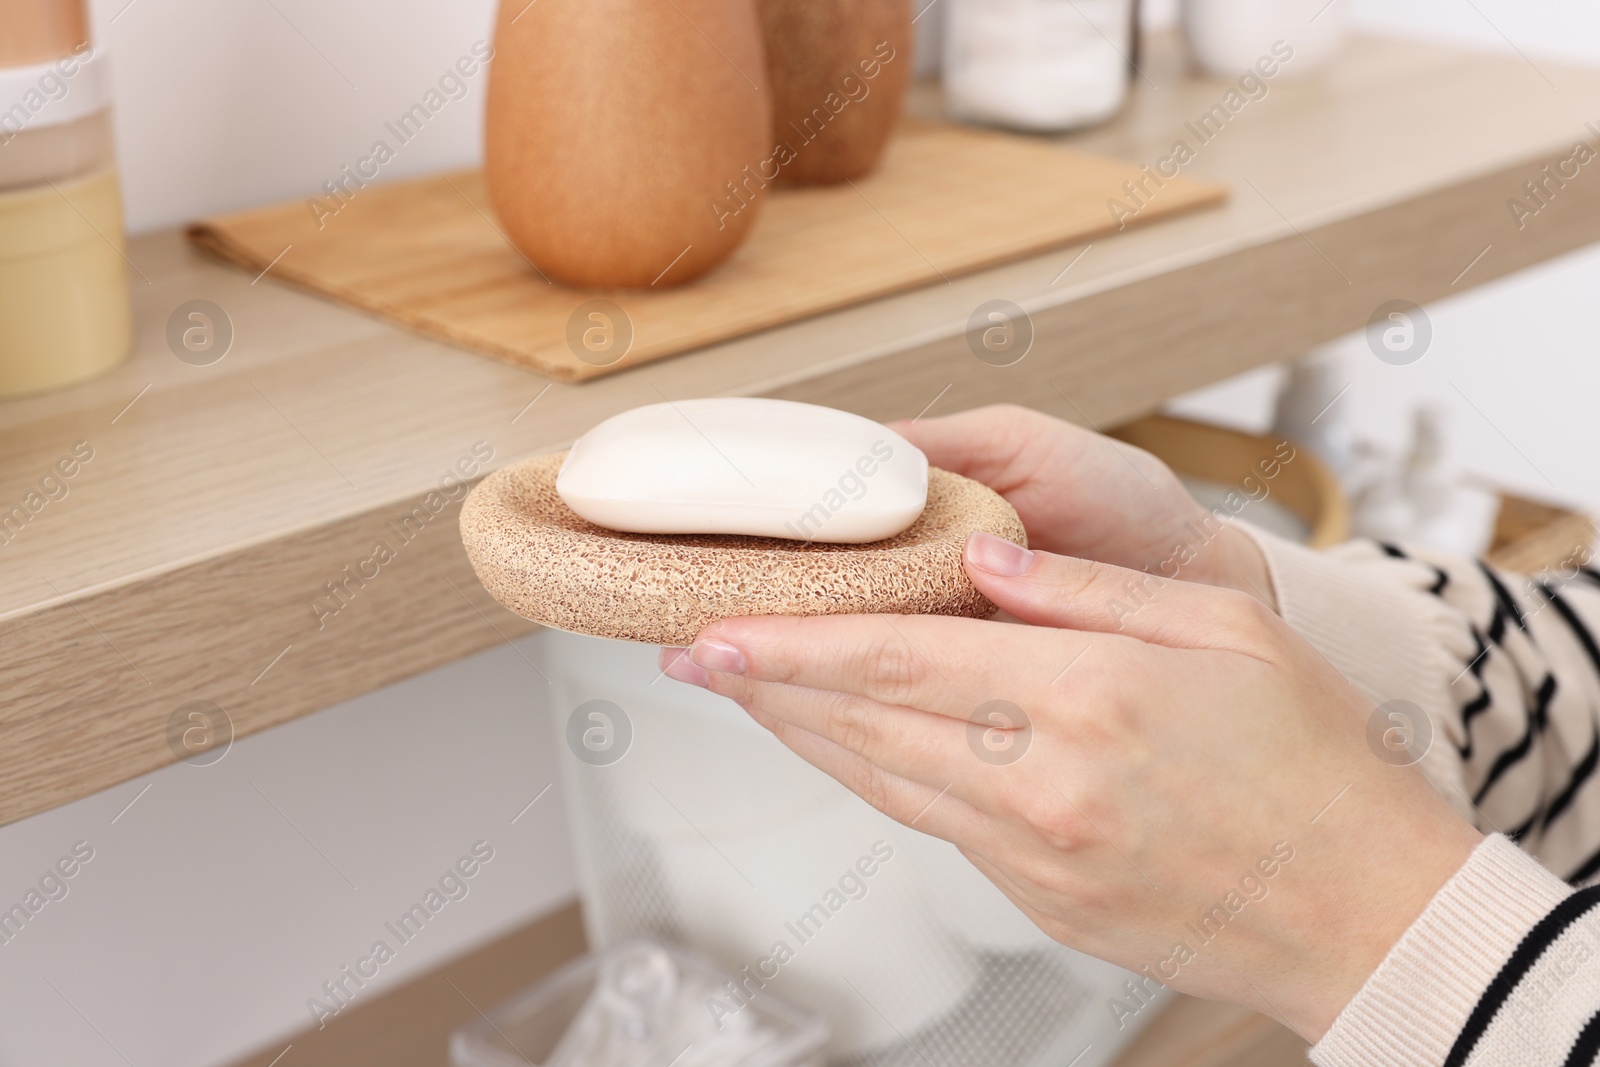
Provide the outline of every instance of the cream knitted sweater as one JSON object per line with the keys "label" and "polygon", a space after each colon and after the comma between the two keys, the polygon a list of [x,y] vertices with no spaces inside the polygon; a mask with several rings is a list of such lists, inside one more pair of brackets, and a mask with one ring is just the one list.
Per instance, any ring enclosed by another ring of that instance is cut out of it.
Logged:
{"label": "cream knitted sweater", "polygon": [[1251,529],[1267,558],[1282,615],[1375,704],[1403,698],[1425,709],[1435,734],[1419,764],[1442,794],[1488,836],[1403,936],[1310,1055],[1322,1067],[1571,1065],[1595,1063],[1600,1055],[1600,887],[1578,889],[1600,874],[1600,571],[1587,568],[1588,549],[1575,545],[1563,567],[1533,579],[1502,573],[1472,561],[1360,541],[1319,554]]}

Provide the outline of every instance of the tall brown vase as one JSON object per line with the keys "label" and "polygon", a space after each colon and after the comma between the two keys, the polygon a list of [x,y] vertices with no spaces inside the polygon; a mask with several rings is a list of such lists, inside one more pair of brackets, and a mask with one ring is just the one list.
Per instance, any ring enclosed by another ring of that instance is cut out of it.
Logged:
{"label": "tall brown vase", "polygon": [[[797,184],[826,184],[860,177],[875,167],[898,117],[912,69],[910,4],[905,0],[756,0],[765,39],[773,94],[773,137],[779,148],[779,182]],[[784,160],[784,146],[792,157]]]}
{"label": "tall brown vase", "polygon": [[758,170],[769,157],[770,101],[760,26],[750,0],[501,0],[487,100],[485,168],[489,197],[507,235],[541,271],[558,281],[581,286],[643,287],[681,284],[703,274],[728,257],[749,232],[765,193]]}

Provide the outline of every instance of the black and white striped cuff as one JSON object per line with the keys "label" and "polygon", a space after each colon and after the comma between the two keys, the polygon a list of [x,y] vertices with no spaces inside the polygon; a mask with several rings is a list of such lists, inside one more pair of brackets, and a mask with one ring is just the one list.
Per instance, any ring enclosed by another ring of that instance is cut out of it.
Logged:
{"label": "black and white striped cuff", "polygon": [[1462,868],[1444,885],[1311,1052],[1311,1060],[1322,1067],[1524,1067],[1592,1062],[1578,1042],[1600,1040],[1600,1023],[1590,1023],[1600,1003],[1600,896],[1577,893],[1503,836],[1486,837]]}

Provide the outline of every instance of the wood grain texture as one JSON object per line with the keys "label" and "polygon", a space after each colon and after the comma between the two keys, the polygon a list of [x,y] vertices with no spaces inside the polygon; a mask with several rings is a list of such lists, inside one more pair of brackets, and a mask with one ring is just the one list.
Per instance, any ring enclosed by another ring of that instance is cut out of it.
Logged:
{"label": "wood grain texture", "polygon": [[1306,1062],[1306,1042],[1269,1018],[1237,1006],[1179,995],[1172,999],[1117,1059],[1115,1067],[1302,1067]]}
{"label": "wood grain texture", "polygon": [[320,1028],[308,1028],[232,1063],[236,1067],[340,1067],[367,1065],[386,1067],[449,1067],[449,1034],[462,1025],[537,982],[587,950],[579,907],[575,902],[524,925],[365,1002],[358,1000]]}
{"label": "wood grain texture", "polygon": [[1589,516],[1569,509],[1501,491],[1492,542],[1486,557],[1491,564],[1516,573],[1533,574],[1550,569],[1565,578],[1572,574],[1573,568],[1588,563],[1595,542],[1596,524]]}
{"label": "wood grain texture", "polygon": [[583,520],[557,495],[556,480],[565,452],[502,467],[475,489],[461,510],[461,538],[481,584],[502,605],[544,626],[613,639],[687,648],[703,628],[718,620],[750,615],[929,614],[989,618],[997,609],[971,582],[961,562],[967,537],[978,530],[1026,545],[1025,530],[1010,504],[985,484],[933,467],[929,467],[925,508],[909,528],[894,536],[865,544],[813,542],[737,535],[638,534],[605,529]]}
{"label": "wood grain texture", "polygon": [[[1306,543],[1313,548],[1325,548],[1346,541],[1350,535],[1350,505],[1336,477],[1318,457],[1301,447],[1289,462],[1277,463],[1275,452],[1282,439],[1164,415],[1151,415],[1111,430],[1111,436],[1155,455],[1176,472],[1222,485],[1240,487],[1270,482],[1269,491],[1275,503],[1304,522],[1308,533]],[[1270,479],[1263,479],[1262,472],[1270,469],[1278,472]]]}
{"label": "wood grain texture", "polygon": [[[600,420],[641,404],[705,395],[764,395],[826,404],[878,419],[945,413],[999,400],[1019,401],[1078,422],[1108,428],[1149,412],[1170,397],[1360,328],[1380,303],[1397,297],[1424,303],[1600,240],[1600,181],[1585,173],[1518,230],[1505,205],[1547,161],[1567,157],[1587,115],[1600,114],[1600,72],[1541,62],[1560,95],[1521,60],[1395,40],[1361,39],[1325,76],[1274,88],[1195,158],[1191,171],[1239,190],[1224,206],[831,312],[574,386],[419,337],[284,285],[205,261],[172,232],[134,239],[136,344],[131,360],[104,376],[68,390],[0,402],[0,516],[8,515],[79,440],[95,451],[59,496],[0,536],[0,741],[9,756],[0,780],[0,824],[99,791],[177,759],[162,739],[166,716],[191,696],[214,700],[232,715],[238,736],[411,675],[523,631],[473,583],[454,533],[432,525],[320,632],[310,604],[343,569],[368,557],[385,524],[410,511],[478,441],[494,448],[488,468],[564,447]],[[1075,149],[1152,160],[1227,87],[1183,77],[1177,52],[1159,40],[1144,68],[1160,89],[1136,88],[1127,113],[1107,127],[1067,140]],[[164,338],[169,316],[193,298],[220,305],[234,327],[233,349],[217,364],[196,368],[175,358]],[[974,308],[1000,297],[1028,309],[1035,335],[1025,359],[1003,368],[978,361],[965,336]],[[484,610],[469,608],[447,578]]]}
{"label": "wood grain texture", "polygon": [[[368,671],[399,679],[455,660],[537,628],[498,606],[476,581],[457,534],[458,500],[420,526],[413,515],[428,510],[420,496],[407,507],[378,509],[216,559],[196,561],[147,582],[59,596],[38,611],[0,621],[0,645],[6,649],[4,731],[28,758],[9,761],[0,781],[0,810],[13,818],[72,800],[87,783],[107,785],[177,760],[186,750],[173,748],[168,720],[186,702],[203,699],[223,709],[237,738],[371,690]],[[394,554],[370,579],[359,573],[380,542]],[[193,625],[196,614],[234,613],[233,625]],[[535,692],[547,683],[529,661],[526,683]],[[408,519],[417,534],[404,542],[395,527]]]}
{"label": "wood grain texture", "polygon": [[[1140,173],[1137,165],[1071,152],[1042,140],[950,125],[910,122],[893,139],[878,170],[850,185],[771,190],[752,235],[727,263],[688,286],[650,290],[580,290],[553,284],[507,243],[496,227],[479,172],[465,172],[360,191],[336,217],[318,221],[301,201],[209,219],[189,230],[196,245],[256,274],[275,261],[274,276],[388,318],[409,329],[569,381],[585,380],[900,290],[937,283],[992,265],[1098,236],[1115,229],[1105,203]],[[568,322],[583,302],[603,297],[620,306],[631,322],[632,345],[618,362],[599,365],[578,358],[569,345]],[[1180,179],[1169,182],[1140,223],[1220,201],[1227,191],[1219,184]]]}

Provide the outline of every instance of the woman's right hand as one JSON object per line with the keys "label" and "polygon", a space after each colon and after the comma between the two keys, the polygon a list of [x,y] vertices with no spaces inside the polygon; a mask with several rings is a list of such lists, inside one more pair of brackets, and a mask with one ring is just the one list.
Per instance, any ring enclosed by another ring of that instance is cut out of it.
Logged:
{"label": "woman's right hand", "polygon": [[1018,512],[1033,547],[1157,575],[1244,591],[1276,609],[1265,562],[1254,542],[1230,523],[1221,524],[1188,493],[1171,469],[1149,452],[1015,404],[995,405],[940,418],[892,423],[891,427],[923,451],[932,465],[979,481],[998,491]]}

